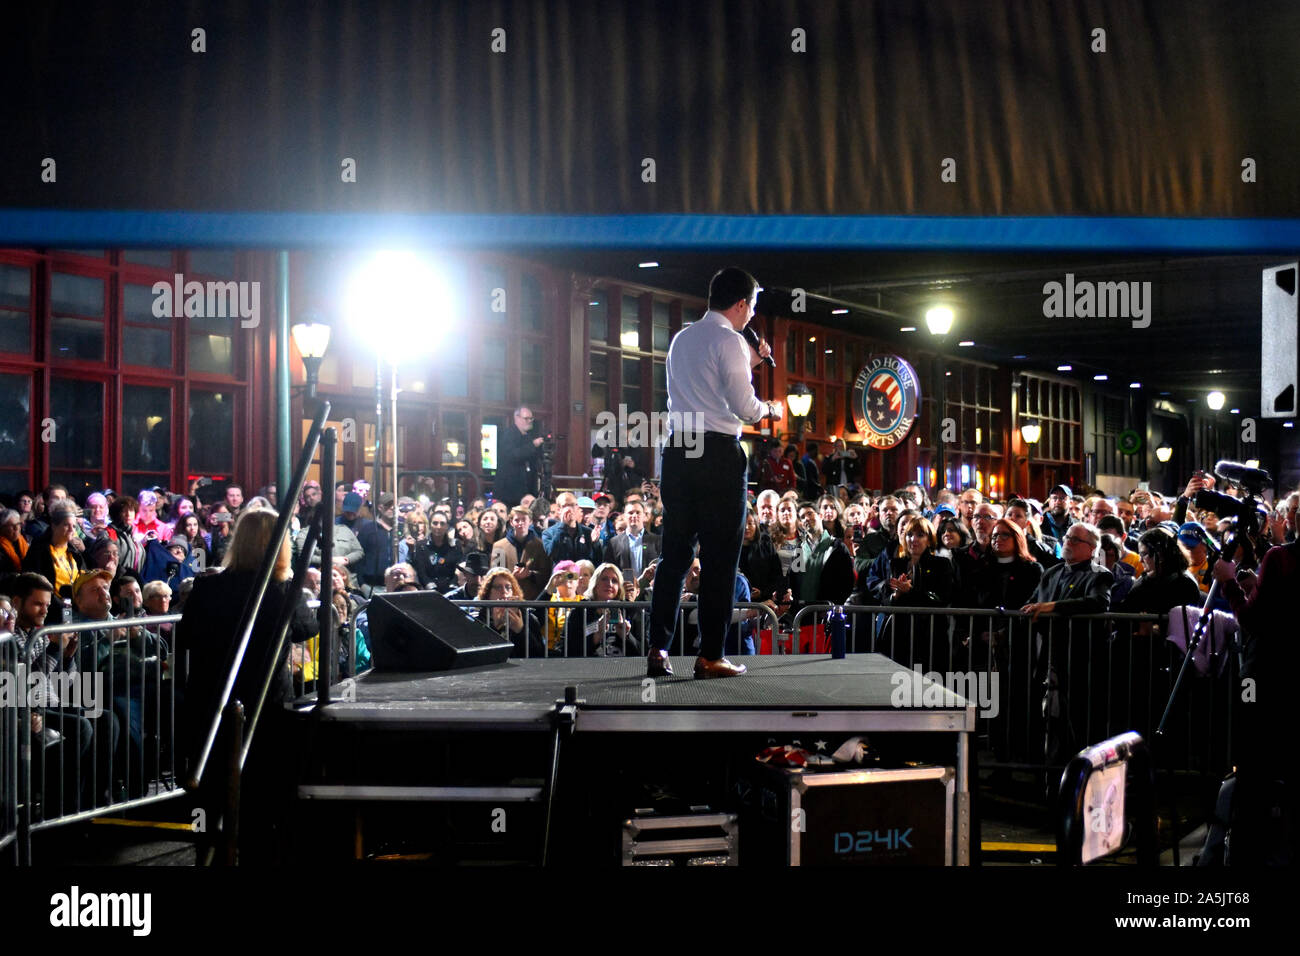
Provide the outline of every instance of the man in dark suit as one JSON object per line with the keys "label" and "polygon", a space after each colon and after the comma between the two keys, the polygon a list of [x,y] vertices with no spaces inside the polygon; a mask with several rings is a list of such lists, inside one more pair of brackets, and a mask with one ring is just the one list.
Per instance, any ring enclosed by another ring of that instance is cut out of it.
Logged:
{"label": "man in dark suit", "polygon": [[631,570],[638,577],[647,566],[660,556],[660,537],[645,530],[645,509],[641,503],[634,501],[626,506],[624,513],[627,520],[627,530],[611,538],[606,549],[605,559],[624,570]]}
{"label": "man in dark suit", "polygon": [[494,491],[496,499],[512,506],[518,504],[525,495],[538,493],[538,476],[540,469],[540,448],[544,440],[541,435],[531,439],[528,434],[533,427],[534,415],[528,407],[522,406],[515,410],[512,425],[506,427],[501,435]]}

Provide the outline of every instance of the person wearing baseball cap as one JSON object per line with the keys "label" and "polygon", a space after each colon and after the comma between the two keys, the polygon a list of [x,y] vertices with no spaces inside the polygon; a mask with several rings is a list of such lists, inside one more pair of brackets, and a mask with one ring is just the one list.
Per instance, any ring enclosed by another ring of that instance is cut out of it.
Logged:
{"label": "person wearing baseball cap", "polygon": [[1208,593],[1212,581],[1209,539],[1208,533],[1200,522],[1190,521],[1178,526],[1177,539],[1187,553],[1189,564],[1188,570],[1197,580],[1202,594]]}
{"label": "person wearing baseball cap", "polygon": [[1072,492],[1068,485],[1058,484],[1051,488],[1041,525],[1042,534],[1063,542],[1068,530],[1075,522],[1070,510],[1072,499]]}

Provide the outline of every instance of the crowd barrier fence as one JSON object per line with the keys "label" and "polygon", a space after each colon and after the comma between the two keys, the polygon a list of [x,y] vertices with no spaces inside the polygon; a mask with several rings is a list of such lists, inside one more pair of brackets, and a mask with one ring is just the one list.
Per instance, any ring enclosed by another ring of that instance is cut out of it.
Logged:
{"label": "crowd barrier fence", "polygon": [[[977,737],[987,765],[1033,769],[1060,768],[1087,743],[1134,730],[1151,740],[1182,663],[1183,652],[1166,639],[1167,614],[1040,615],[1036,621],[1019,610],[842,605],[847,620],[846,653],[880,653],[901,664],[896,688],[917,669],[977,704]],[[546,637],[545,656],[643,656],[648,650],[650,601],[581,602],[512,601],[457,601],[468,614],[502,630],[503,619],[491,610],[523,609],[522,630],[513,634],[520,658],[540,656],[537,637]],[[1237,655],[1230,650],[1215,675],[1190,682],[1176,711],[1177,716],[1157,746],[1160,771],[1188,771],[1216,779],[1231,768],[1232,701],[1239,685]],[[758,618],[742,626],[757,653],[830,653],[831,641],[824,624],[832,603],[806,605],[793,615],[778,616],[767,604],[737,603],[737,617],[756,610]],[[568,648],[567,615],[575,608],[591,611],[615,611],[632,625],[600,639],[595,632],[585,654]],[[694,603],[683,601],[669,653],[683,656],[695,654]],[[746,654],[732,629],[725,652],[730,656]]]}
{"label": "crowd barrier fence", "polygon": [[175,672],[178,664],[170,632],[181,614],[48,625],[35,630],[13,659],[19,706],[3,708],[15,714],[11,732],[18,746],[12,804],[7,799],[5,813],[15,813],[18,862],[30,864],[32,832],[167,800],[183,794],[177,764]]}
{"label": "crowd barrier fence", "polygon": [[20,757],[18,729],[19,703],[14,695],[21,692],[18,681],[18,644],[14,634],[0,632],[0,680],[8,684],[9,690],[0,685],[0,694],[5,698],[0,705],[0,860],[17,863],[19,761]]}

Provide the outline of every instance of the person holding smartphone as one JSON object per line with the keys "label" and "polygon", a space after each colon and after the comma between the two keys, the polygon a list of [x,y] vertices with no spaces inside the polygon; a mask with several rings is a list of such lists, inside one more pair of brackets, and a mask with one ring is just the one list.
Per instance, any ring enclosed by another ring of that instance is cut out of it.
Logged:
{"label": "person holding smartphone", "polygon": [[[565,628],[565,657],[611,657],[638,656],[642,653],[640,635],[640,615],[629,616],[622,608],[593,608],[580,605],[568,612]],[[585,597],[588,602],[615,602],[628,600],[622,570],[610,563],[604,563],[596,569]]]}

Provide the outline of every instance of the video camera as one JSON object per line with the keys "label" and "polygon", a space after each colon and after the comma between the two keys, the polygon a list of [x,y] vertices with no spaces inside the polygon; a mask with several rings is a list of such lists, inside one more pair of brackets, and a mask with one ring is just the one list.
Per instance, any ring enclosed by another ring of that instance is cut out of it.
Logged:
{"label": "video camera", "polygon": [[[1230,517],[1236,519],[1237,539],[1244,533],[1250,538],[1257,536],[1260,530],[1258,509],[1259,503],[1258,498],[1264,488],[1272,485],[1273,480],[1266,470],[1227,460],[1221,460],[1214,466],[1214,474],[1220,480],[1237,486],[1244,493],[1242,498],[1207,489],[1198,490],[1192,501],[1198,510],[1208,510],[1221,518]],[[1230,552],[1225,541],[1225,552]]]}

